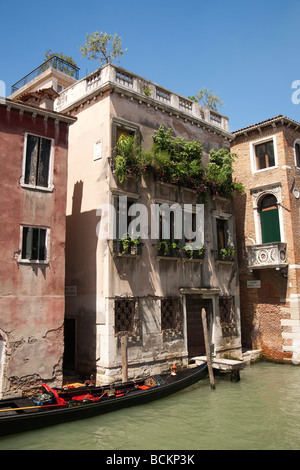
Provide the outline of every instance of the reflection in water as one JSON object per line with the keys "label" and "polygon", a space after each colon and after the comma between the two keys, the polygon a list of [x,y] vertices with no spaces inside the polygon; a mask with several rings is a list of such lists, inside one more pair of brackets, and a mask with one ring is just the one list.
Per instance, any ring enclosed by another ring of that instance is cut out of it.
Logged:
{"label": "reflection in water", "polygon": [[241,381],[233,384],[228,376],[216,377],[216,390],[211,390],[208,379],[170,397],[155,402],[110,413],[106,415],[13,436],[0,438],[0,449],[73,450],[211,450],[224,449],[229,450],[252,449],[268,450],[279,449],[300,449],[300,368],[296,366],[272,364],[264,362],[246,367],[241,373]]}

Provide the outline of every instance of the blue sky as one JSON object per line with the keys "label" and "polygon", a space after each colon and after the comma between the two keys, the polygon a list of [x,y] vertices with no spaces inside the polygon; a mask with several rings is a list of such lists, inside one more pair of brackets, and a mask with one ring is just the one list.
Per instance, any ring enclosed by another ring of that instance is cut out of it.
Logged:
{"label": "blue sky", "polygon": [[16,82],[43,62],[46,51],[61,52],[75,60],[80,68],[80,78],[98,68],[97,62],[81,58],[79,47],[84,43],[86,33],[100,31],[119,34],[127,51],[119,65],[186,97],[194,94],[204,86],[212,90],[221,97],[226,105],[219,110],[230,118],[230,131],[244,127],[281,114],[300,122],[300,104],[292,104],[292,83],[300,78],[300,59],[299,36],[300,0],[254,0],[250,1],[224,0],[205,1],[201,0],[147,0],[82,1],[70,0],[43,2],[34,0],[9,2],[0,0],[1,11],[0,48],[1,59],[0,78],[6,85],[6,96],[10,94],[11,85]]}

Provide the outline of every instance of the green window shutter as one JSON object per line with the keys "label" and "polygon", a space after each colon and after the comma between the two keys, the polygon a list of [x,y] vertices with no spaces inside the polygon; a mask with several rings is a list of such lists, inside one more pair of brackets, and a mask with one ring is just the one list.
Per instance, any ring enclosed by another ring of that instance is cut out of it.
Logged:
{"label": "green window shutter", "polygon": [[266,210],[260,212],[261,227],[262,239],[262,243],[281,242],[280,230],[279,219],[278,208],[275,209]]}

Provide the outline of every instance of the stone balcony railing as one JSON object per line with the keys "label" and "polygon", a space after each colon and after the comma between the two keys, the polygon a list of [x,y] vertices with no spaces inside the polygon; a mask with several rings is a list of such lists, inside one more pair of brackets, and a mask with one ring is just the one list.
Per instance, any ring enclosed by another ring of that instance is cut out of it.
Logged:
{"label": "stone balcony railing", "polygon": [[280,270],[284,268],[288,265],[287,260],[286,243],[276,242],[272,242],[274,243],[269,243],[249,246],[247,247],[248,251],[248,267],[251,271],[255,269],[259,269],[272,268]]}
{"label": "stone balcony railing", "polygon": [[107,64],[99,69],[95,72],[80,80],[61,92],[59,97],[56,101],[55,107],[55,111],[65,112],[72,107],[81,104],[92,96],[105,89],[107,85],[112,84],[117,88],[134,94],[141,100],[142,99],[155,106],[159,106],[168,107],[170,112],[177,113],[183,113],[197,120],[205,121],[210,126],[229,133],[229,121],[227,117],[217,112],[203,106],[178,94],[172,92],[135,74],[129,72],[112,64]]}

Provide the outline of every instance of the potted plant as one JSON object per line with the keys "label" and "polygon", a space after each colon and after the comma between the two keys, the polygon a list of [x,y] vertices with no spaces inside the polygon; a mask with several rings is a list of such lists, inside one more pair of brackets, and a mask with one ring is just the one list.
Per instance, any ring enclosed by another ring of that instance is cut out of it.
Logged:
{"label": "potted plant", "polygon": [[222,260],[229,261],[233,261],[235,256],[235,251],[234,247],[227,248],[229,249],[224,248],[219,251],[219,256]]}
{"label": "potted plant", "polygon": [[140,238],[141,237],[133,238],[128,234],[130,233],[127,233],[123,235],[123,237],[118,240],[117,247],[117,251],[122,254],[137,254],[139,245],[140,245]]}
{"label": "potted plant", "polygon": [[191,259],[199,259],[204,258],[205,252],[205,250],[204,245],[199,245],[195,247],[194,248],[191,241],[189,241],[189,243],[183,247],[183,250],[186,256],[187,256]]}
{"label": "potted plant", "polygon": [[178,243],[176,241],[172,242],[169,240],[162,240],[158,245],[158,253],[160,256],[179,257],[179,253],[180,247]]}

